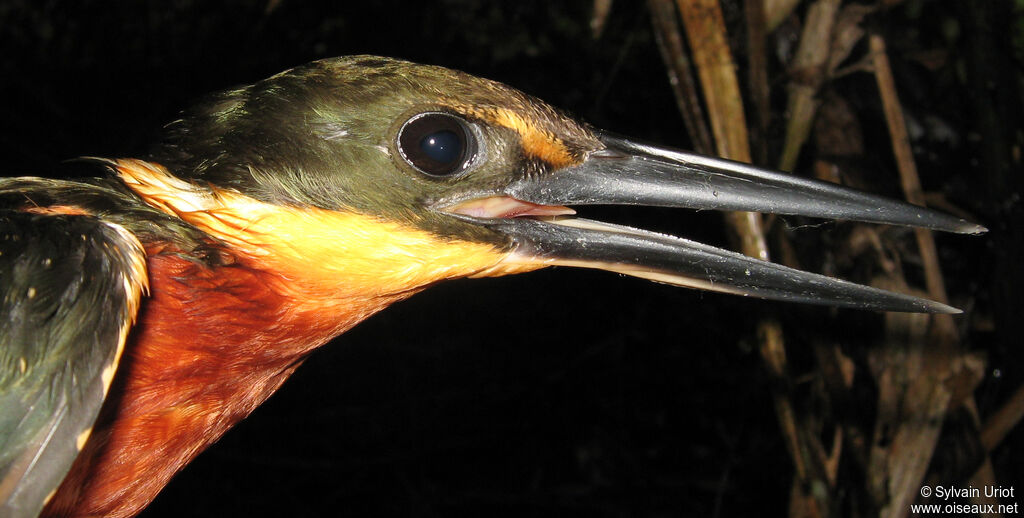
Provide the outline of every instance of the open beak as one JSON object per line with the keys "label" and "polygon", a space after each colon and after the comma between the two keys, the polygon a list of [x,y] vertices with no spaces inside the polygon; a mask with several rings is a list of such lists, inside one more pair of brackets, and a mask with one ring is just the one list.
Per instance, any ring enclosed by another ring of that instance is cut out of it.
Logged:
{"label": "open beak", "polygon": [[634,205],[761,212],[893,224],[970,234],[986,232],[985,227],[928,209],[864,193],[833,184],[805,179],[741,163],[640,143],[605,134],[599,137],[606,147],[590,153],[582,163],[546,175],[517,180],[495,195],[457,203],[442,210],[510,237],[516,246],[505,262],[575,266],[601,269],[676,285],[762,298],[885,311],[959,313],[957,309],[937,302],[882,290],[794,269],[692,241],[638,229],[572,217],[567,205]]}

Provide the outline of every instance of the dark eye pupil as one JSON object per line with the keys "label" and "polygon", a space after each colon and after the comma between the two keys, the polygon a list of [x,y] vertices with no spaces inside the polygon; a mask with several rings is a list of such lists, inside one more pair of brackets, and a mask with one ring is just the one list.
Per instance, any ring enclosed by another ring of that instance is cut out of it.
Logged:
{"label": "dark eye pupil", "polygon": [[475,140],[465,121],[453,115],[439,112],[431,112],[418,115],[407,121],[400,131],[397,142],[399,151],[403,159],[419,171],[432,176],[450,176],[464,171],[473,159],[475,151]]}
{"label": "dark eye pupil", "polygon": [[425,136],[420,142],[420,148],[423,153],[435,161],[442,164],[450,164],[461,158],[463,145],[460,138],[453,132],[448,130],[444,130]]}

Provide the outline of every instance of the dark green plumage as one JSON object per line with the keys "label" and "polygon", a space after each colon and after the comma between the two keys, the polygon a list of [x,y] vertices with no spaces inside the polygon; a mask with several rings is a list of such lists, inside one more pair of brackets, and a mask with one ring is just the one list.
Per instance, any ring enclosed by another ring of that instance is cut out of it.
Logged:
{"label": "dark green plumage", "polygon": [[[465,198],[492,193],[525,176],[551,174],[552,166],[523,154],[521,137],[516,131],[479,118],[481,112],[492,109],[518,110],[538,130],[549,132],[579,156],[601,146],[590,129],[546,104],[505,85],[452,70],[373,56],[355,56],[323,60],[304,65],[255,83],[211,96],[167,126],[166,136],[149,157],[182,178],[234,189],[259,200],[280,204],[309,205],[332,210],[351,210],[407,223],[439,234],[476,241],[505,242],[505,238],[489,231],[421,208],[452,198]],[[458,178],[431,178],[420,173],[403,161],[396,148],[395,137],[402,123],[414,115],[429,111],[449,112],[467,119],[481,144],[473,167]]]}
{"label": "dark green plumage", "polygon": [[119,225],[144,242],[167,242],[179,250],[195,254],[198,259],[209,255],[208,246],[209,242],[201,231],[183,221],[145,203],[117,179],[102,177],[111,175],[106,160],[86,159],[78,161],[92,166],[96,176],[101,177],[81,181],[26,177],[18,178],[0,178],[0,211],[26,211],[57,206],[74,207],[90,214],[97,219]]}
{"label": "dark green plumage", "polygon": [[7,313],[0,321],[0,407],[4,410],[0,415],[0,517],[31,517],[37,515],[50,491],[59,484],[77,454],[83,432],[90,430],[102,403],[112,372],[104,379],[103,372],[113,367],[122,336],[134,318],[138,295],[146,281],[140,268],[145,256],[137,241],[123,230],[92,216],[33,214],[0,210],[0,296]]}

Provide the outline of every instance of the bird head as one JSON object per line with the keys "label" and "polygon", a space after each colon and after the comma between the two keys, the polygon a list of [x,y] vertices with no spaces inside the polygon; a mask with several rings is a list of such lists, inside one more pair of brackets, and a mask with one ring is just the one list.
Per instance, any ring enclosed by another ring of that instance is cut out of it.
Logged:
{"label": "bird head", "polygon": [[413,292],[442,279],[517,273],[552,265],[597,268],[679,285],[760,297],[882,310],[950,312],[949,306],[799,271],[683,239],[575,217],[571,205],[620,204],[769,212],[919,226],[963,233],[982,232],[982,227],[926,209],[747,165],[642,143],[599,131],[505,85],[443,68],[371,56],[320,60],[211,97],[168,126],[168,136],[149,162],[118,160],[117,169],[125,183],[153,205],[180,217],[236,250],[242,258],[296,281],[297,290],[326,297],[385,296]]}

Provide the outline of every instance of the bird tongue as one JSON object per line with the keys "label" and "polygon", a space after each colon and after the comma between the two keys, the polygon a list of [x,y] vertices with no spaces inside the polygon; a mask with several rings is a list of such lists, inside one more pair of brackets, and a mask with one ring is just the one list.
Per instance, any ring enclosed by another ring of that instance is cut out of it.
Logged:
{"label": "bird tongue", "polygon": [[478,199],[474,199],[459,203],[446,209],[449,212],[477,218],[508,218],[528,216],[533,216],[537,217],[574,215],[576,213],[573,209],[563,206],[541,205],[520,200],[507,196],[493,196]]}

